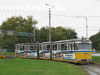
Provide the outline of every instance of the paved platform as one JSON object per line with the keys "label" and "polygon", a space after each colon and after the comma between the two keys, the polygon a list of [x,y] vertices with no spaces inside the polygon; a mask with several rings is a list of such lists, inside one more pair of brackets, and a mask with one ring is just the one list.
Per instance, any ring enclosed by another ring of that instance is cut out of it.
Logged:
{"label": "paved platform", "polygon": [[93,54],[91,55],[93,56],[100,56],[100,53],[95,53]]}

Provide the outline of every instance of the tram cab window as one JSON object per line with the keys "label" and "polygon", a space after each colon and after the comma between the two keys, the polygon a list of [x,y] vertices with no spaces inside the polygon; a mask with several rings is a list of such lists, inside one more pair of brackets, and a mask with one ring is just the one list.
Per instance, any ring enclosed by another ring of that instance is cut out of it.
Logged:
{"label": "tram cab window", "polygon": [[50,50],[50,45],[47,45],[47,50]]}
{"label": "tram cab window", "polygon": [[33,50],[33,46],[30,46],[30,50]]}
{"label": "tram cab window", "polygon": [[79,43],[78,46],[79,50],[90,50],[91,48],[91,44],[87,43]]}

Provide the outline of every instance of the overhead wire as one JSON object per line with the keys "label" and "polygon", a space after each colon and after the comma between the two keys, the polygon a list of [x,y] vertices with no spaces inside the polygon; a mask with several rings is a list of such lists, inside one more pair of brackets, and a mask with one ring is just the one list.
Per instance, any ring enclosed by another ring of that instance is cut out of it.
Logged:
{"label": "overhead wire", "polygon": [[88,11],[96,5],[100,0],[96,0],[92,5],[84,10],[80,15],[81,15]]}

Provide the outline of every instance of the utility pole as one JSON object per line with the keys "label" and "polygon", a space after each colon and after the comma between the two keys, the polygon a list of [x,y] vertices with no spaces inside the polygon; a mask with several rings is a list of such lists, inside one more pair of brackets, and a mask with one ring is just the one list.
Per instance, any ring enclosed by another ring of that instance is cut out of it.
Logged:
{"label": "utility pole", "polygon": [[86,37],[88,40],[88,28],[87,21],[88,21],[87,17],[84,17],[84,18],[86,21]]}
{"label": "utility pole", "polygon": [[[50,48],[50,58],[52,61],[52,46],[51,33],[51,9],[50,5],[46,4],[45,5],[49,6],[49,36]],[[52,8],[54,7],[53,5]]]}
{"label": "utility pole", "polygon": [[35,33],[35,24],[33,25],[34,27],[34,33],[33,31],[34,35],[34,43],[36,41],[35,36],[36,38]]}
{"label": "utility pole", "polygon": [[51,8],[49,8],[49,42],[51,42]]}

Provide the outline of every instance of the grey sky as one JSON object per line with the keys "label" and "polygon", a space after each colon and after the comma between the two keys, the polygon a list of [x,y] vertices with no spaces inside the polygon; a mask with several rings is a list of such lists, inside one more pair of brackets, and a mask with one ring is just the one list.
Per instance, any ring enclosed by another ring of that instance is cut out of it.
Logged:
{"label": "grey sky", "polygon": [[[55,27],[60,26],[74,28],[78,34],[78,37],[86,36],[86,31],[85,31],[86,29],[85,20],[84,18],[70,17],[65,17],[68,16],[100,16],[100,0],[0,0],[0,24],[9,17],[17,15],[16,16],[22,15],[21,16],[25,17],[29,15],[31,15],[39,22],[36,26],[39,28],[43,27],[44,26],[48,26],[48,10],[46,6],[45,5],[45,4],[49,4],[55,6],[52,10],[51,12],[52,14],[52,26]],[[88,19],[88,28],[89,26],[88,30],[89,36],[90,36],[96,33],[100,30],[100,17],[87,17]]]}

